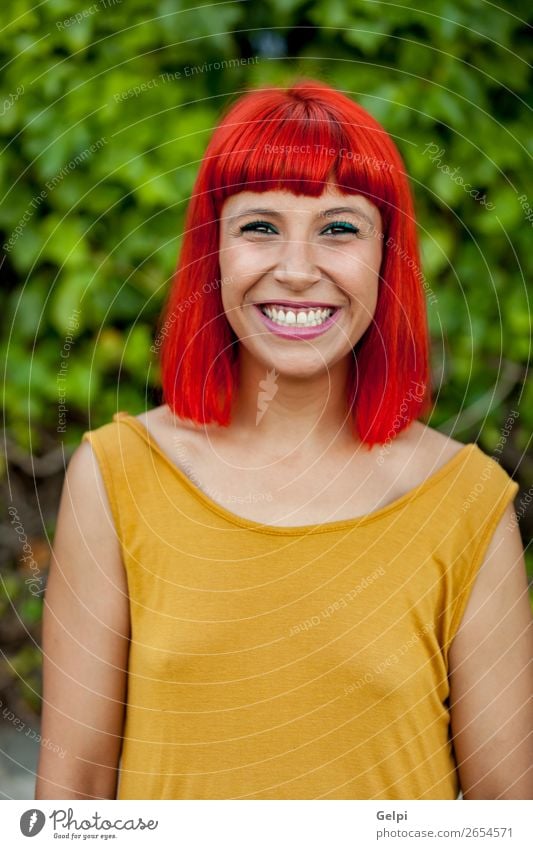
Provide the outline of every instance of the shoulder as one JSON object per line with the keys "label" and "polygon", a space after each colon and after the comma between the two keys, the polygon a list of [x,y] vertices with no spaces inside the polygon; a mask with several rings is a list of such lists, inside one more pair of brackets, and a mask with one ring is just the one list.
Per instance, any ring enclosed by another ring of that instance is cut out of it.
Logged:
{"label": "shoulder", "polygon": [[69,460],[63,485],[57,525],[63,527],[62,535],[77,540],[80,533],[98,541],[98,543],[107,546],[108,553],[113,550],[117,564],[121,562],[116,530],[116,516],[110,493],[110,487],[106,468],[99,462],[100,452],[93,442],[84,439],[75,449]]}
{"label": "shoulder", "polygon": [[181,421],[175,417],[173,417],[168,405],[164,404],[159,406],[145,411],[134,416],[143,424],[151,429],[155,428],[168,427],[171,421],[175,421],[177,427]]}
{"label": "shoulder", "polygon": [[465,443],[459,441],[433,428],[418,421],[414,421],[408,428],[399,435],[399,440],[405,433],[405,449],[412,452],[412,459],[423,463],[425,459],[434,459],[437,455],[445,462],[465,447]]}
{"label": "shoulder", "polygon": [[409,427],[399,433],[390,445],[382,448],[375,446],[376,455],[386,457],[383,466],[387,466],[391,474],[396,477],[401,476],[407,486],[416,486],[437,472],[465,448],[466,444],[450,437],[445,434],[418,421],[413,421]]}
{"label": "shoulder", "polygon": [[199,425],[189,420],[176,417],[167,405],[163,404],[155,408],[147,410],[135,416],[145,427],[158,444],[170,452],[177,439],[186,443],[189,448],[199,447],[204,442],[207,435],[214,432],[215,426],[211,425]]}
{"label": "shoulder", "polygon": [[147,426],[157,429],[166,428],[181,429],[189,431],[195,431],[203,429],[204,426],[199,426],[188,420],[179,418],[175,416],[167,405],[165,404],[147,410],[135,416],[137,419]]}

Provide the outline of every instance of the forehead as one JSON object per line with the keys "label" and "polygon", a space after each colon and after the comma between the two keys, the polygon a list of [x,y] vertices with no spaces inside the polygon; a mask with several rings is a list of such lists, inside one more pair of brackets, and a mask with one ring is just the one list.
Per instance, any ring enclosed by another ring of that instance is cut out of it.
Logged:
{"label": "forehead", "polygon": [[299,212],[304,214],[321,215],[337,209],[346,211],[353,210],[354,214],[359,214],[373,222],[379,220],[379,211],[376,205],[368,198],[361,194],[343,192],[335,186],[328,186],[322,194],[315,197],[302,194],[296,194],[288,190],[271,190],[262,192],[244,191],[232,195],[224,201],[221,217],[233,217],[240,214],[267,212],[278,213]]}

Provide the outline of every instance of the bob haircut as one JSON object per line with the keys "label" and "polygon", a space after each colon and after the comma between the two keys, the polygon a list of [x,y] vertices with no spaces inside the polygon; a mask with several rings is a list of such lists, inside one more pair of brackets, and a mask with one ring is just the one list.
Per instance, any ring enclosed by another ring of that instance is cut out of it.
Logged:
{"label": "bob haircut", "polygon": [[[362,107],[324,82],[302,78],[286,88],[264,87],[248,91],[226,110],[205,151],[187,210],[185,229],[179,261],[161,318],[160,362],[163,399],[176,416],[199,424],[213,422],[229,426],[232,401],[238,388],[239,341],[226,318],[222,303],[218,255],[220,214],[225,198],[245,190],[260,192],[279,189],[315,197],[322,195],[327,181],[332,181],[342,193],[364,195],[379,208],[382,219],[383,249],[376,310],[371,324],[352,350],[346,391],[347,409],[354,435],[369,448],[375,443],[384,444],[430,408],[431,399],[428,387],[429,351],[425,303],[418,251],[413,202],[403,162],[391,137]],[[291,155],[280,155],[280,148]]]}

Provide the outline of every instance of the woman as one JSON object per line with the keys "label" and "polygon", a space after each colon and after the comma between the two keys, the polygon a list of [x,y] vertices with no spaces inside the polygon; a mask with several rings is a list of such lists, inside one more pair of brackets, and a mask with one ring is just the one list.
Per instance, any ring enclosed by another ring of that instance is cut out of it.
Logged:
{"label": "woman", "polygon": [[322,82],[302,80],[287,89],[267,88],[248,92],[227,110],[207,147],[190,203],[180,260],[157,337],[165,404],[136,417],[123,410],[102,427],[87,432],[69,464],[59,512],[45,611],[43,735],[67,750],[63,760],[42,750],[36,798],[456,799],[530,798],[527,698],[531,634],[523,551],[511,504],[518,488],[502,468],[472,443],[463,445],[416,420],[429,410],[427,329],[412,202],[401,158],[389,135],[360,106]]}

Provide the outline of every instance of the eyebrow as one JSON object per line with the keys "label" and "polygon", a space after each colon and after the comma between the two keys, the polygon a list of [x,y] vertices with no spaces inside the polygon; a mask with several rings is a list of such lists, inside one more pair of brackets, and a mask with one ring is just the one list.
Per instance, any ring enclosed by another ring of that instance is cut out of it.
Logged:
{"label": "eyebrow", "polygon": [[[317,217],[326,218],[332,215],[349,212],[359,215],[365,219],[371,225],[375,224],[373,220],[361,207],[342,206],[328,209],[320,212]],[[273,217],[282,218],[283,214],[271,208],[249,208],[239,212],[233,216],[229,216],[227,220],[232,221],[249,214],[258,214],[269,215]]]}

